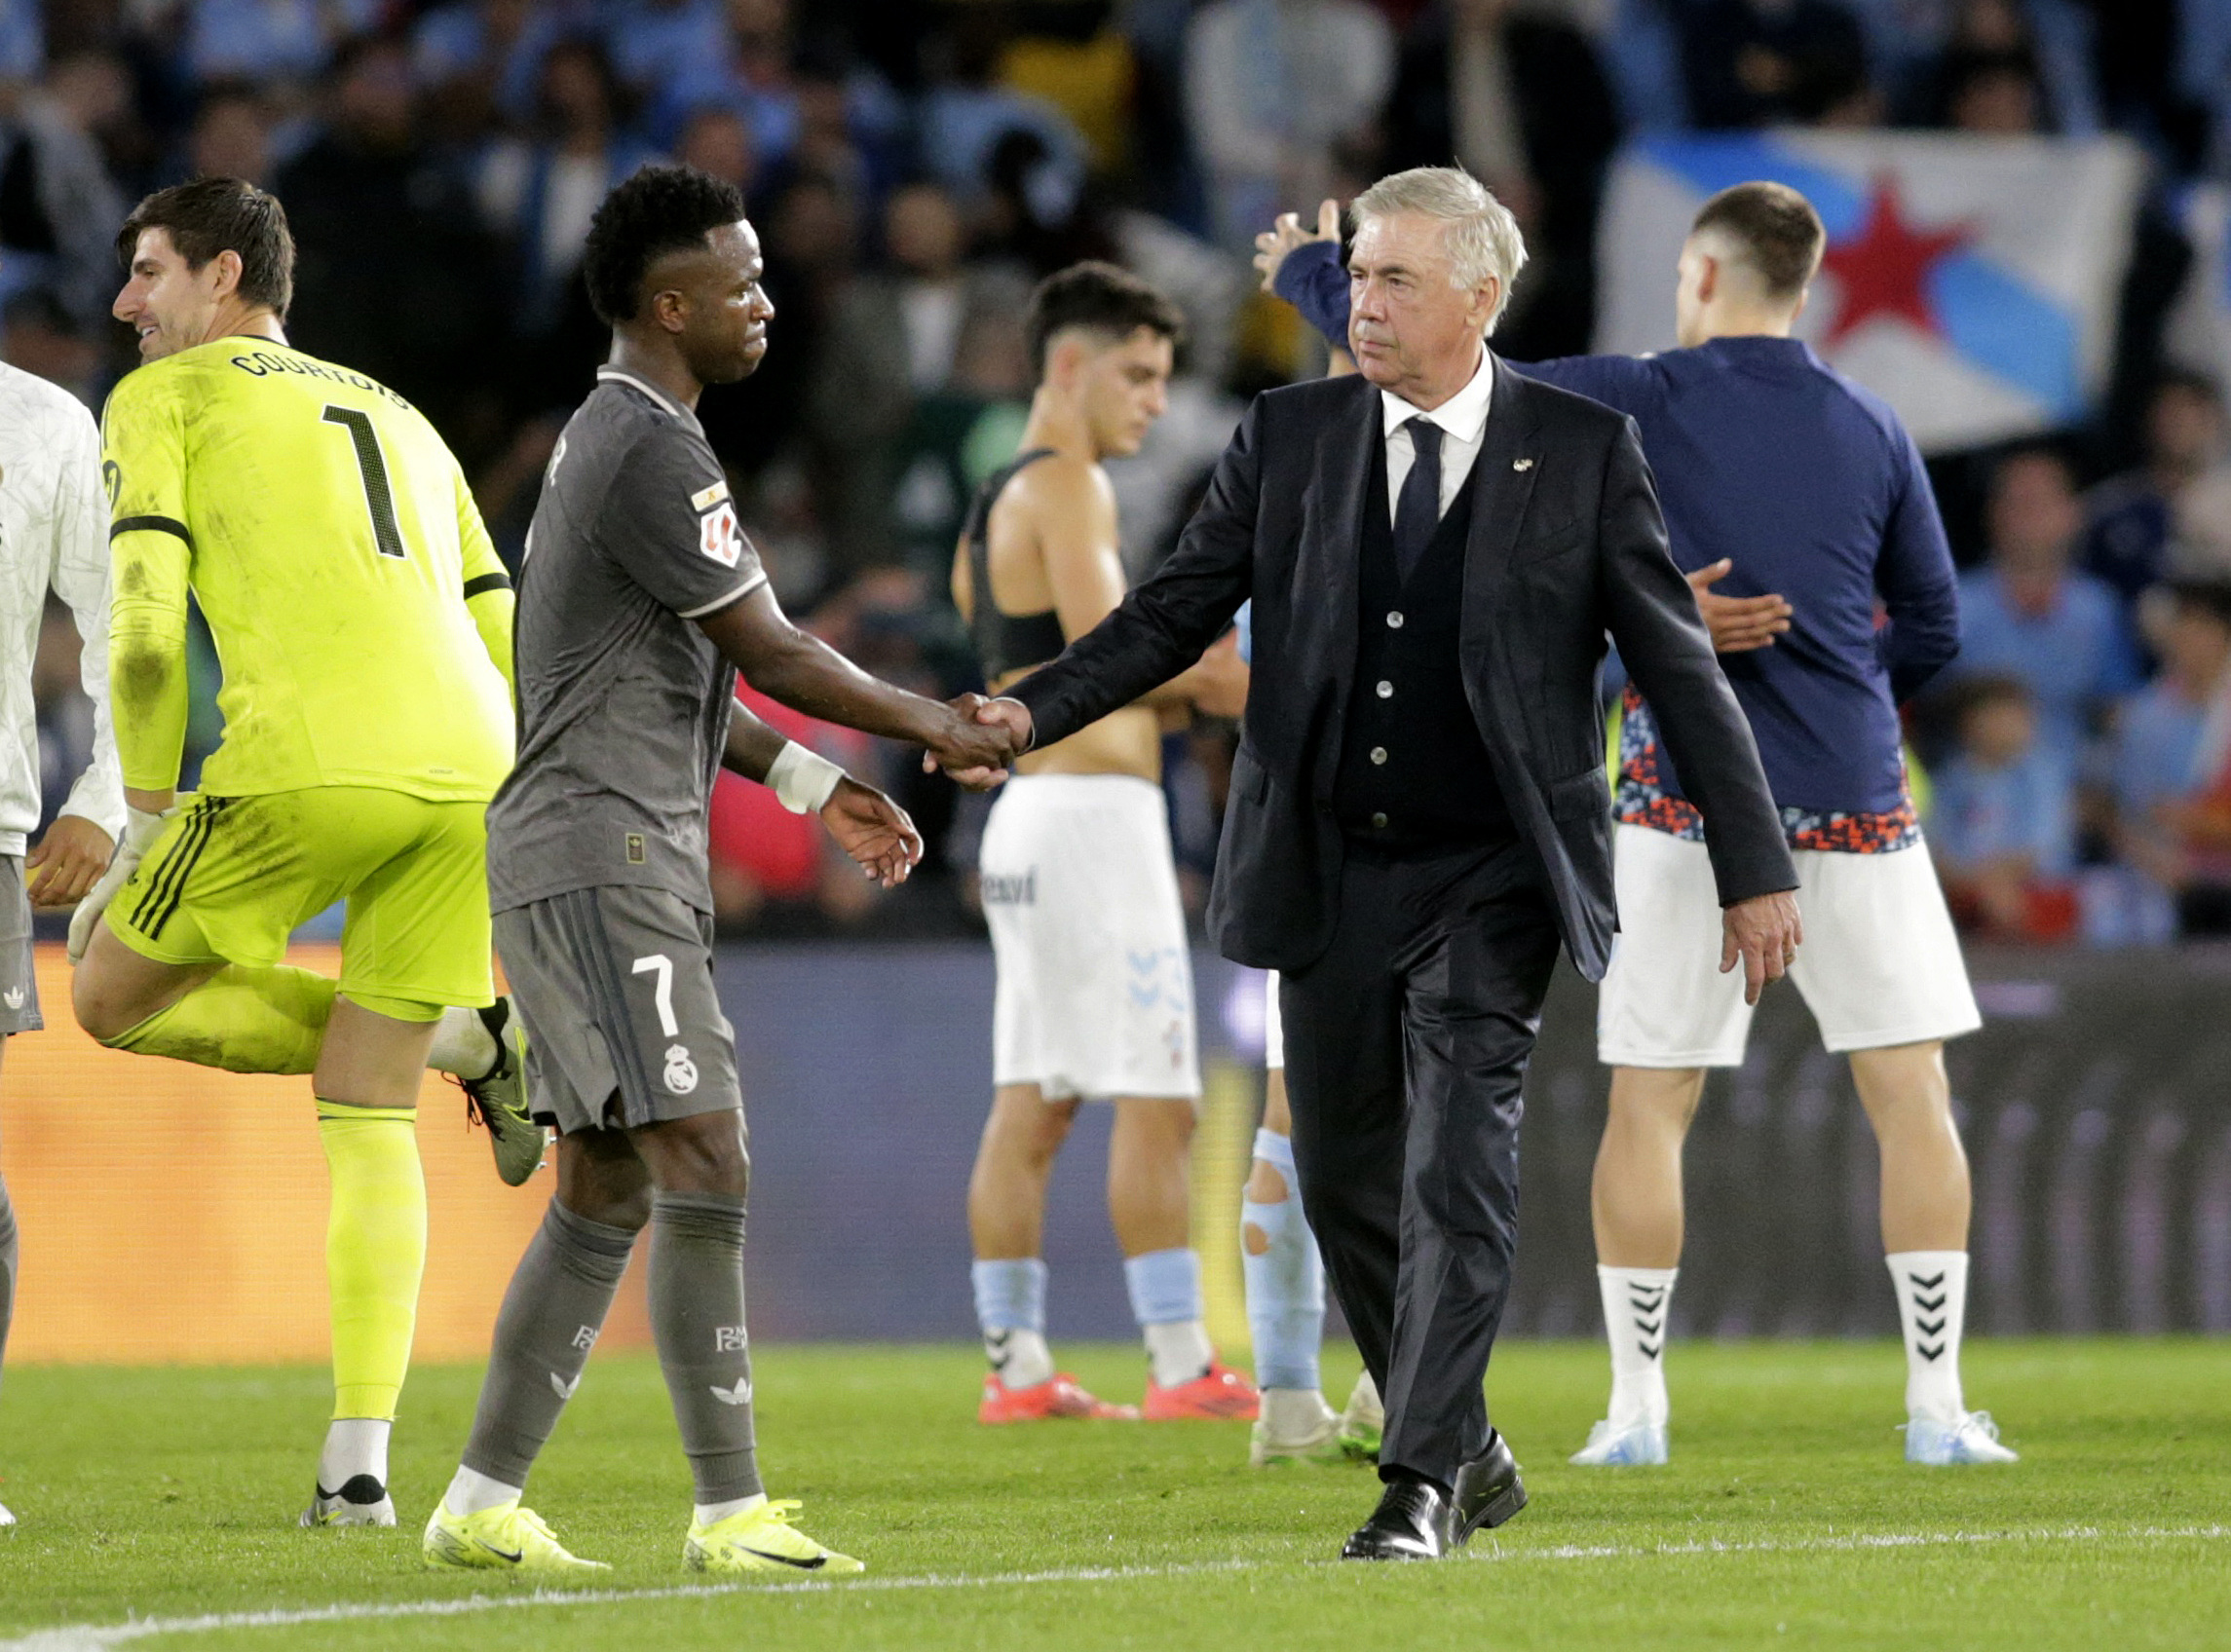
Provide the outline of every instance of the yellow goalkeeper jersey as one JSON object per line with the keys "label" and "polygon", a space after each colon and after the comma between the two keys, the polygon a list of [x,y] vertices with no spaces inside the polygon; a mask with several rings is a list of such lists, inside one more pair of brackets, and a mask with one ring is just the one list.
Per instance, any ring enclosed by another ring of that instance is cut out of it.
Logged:
{"label": "yellow goalkeeper jersey", "polygon": [[109,661],[117,743],[126,786],[155,792],[176,786],[188,713],[186,633],[189,587],[207,619],[222,666],[223,741],[203,767],[202,790],[218,795],[256,795],[327,785],[389,788],[432,801],[487,801],[512,766],[514,727],[509,685],[513,596],[457,462],[429,423],[402,398],[368,377],[258,337],[221,339],[141,366],[117,385],[102,419],[113,578]]}

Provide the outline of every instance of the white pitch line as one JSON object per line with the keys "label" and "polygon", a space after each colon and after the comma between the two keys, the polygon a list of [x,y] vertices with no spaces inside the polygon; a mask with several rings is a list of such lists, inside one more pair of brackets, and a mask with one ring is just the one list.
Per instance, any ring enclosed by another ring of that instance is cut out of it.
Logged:
{"label": "white pitch line", "polygon": [[[95,1652],[156,1636],[406,1619],[427,1619],[548,1607],[581,1607],[745,1596],[976,1589],[1176,1578],[1250,1571],[1282,1561],[1234,1559],[1229,1561],[1119,1567],[1084,1567],[995,1574],[870,1577],[845,1582],[810,1580],[771,1584],[682,1585],[635,1590],[543,1591],[508,1596],[479,1596],[397,1602],[346,1602],[318,1607],[139,1618],[118,1624],[59,1626],[0,1642],[0,1652]],[[2210,1541],[2231,1538],[2231,1524],[2109,1529],[2086,1526],[1994,1532],[1862,1533],[1789,1540],[1716,1541],[1653,1545],[1569,1545],[1506,1549],[1491,1538],[1467,1553],[1472,1561],[1497,1564],[1727,1555],[1796,1554],[2033,1543]]]}

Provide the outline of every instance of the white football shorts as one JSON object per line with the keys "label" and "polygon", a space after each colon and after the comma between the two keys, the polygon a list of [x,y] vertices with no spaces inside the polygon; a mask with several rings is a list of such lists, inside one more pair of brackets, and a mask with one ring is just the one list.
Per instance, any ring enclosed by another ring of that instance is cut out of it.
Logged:
{"label": "white football shorts", "polygon": [[[1803,939],[1788,976],[1815,1016],[1827,1050],[1838,1053],[1951,1038],[1976,1030],[1982,1024],[1951,920],[1924,843],[1883,854],[1795,850]],[[1723,921],[1707,847],[1650,828],[1621,824],[1615,833],[1615,881],[1620,931],[1599,1001],[1599,1059],[1606,1065],[1661,1069],[1738,1067],[1743,1061],[1753,1011],[1744,1001],[1742,968],[1720,974]]]}
{"label": "white football shorts", "polygon": [[980,855],[982,897],[998,966],[993,1033],[996,1084],[1036,1083],[1047,1099],[1180,1098],[1197,1100],[1200,1094],[1191,961],[1162,790],[1133,775],[1021,775],[1005,783],[987,819]]}
{"label": "white football shorts", "polygon": [[1265,1021],[1265,1066],[1271,1070],[1282,1070],[1285,1065],[1283,1023],[1280,999],[1280,973],[1272,969],[1267,973],[1267,995]]}

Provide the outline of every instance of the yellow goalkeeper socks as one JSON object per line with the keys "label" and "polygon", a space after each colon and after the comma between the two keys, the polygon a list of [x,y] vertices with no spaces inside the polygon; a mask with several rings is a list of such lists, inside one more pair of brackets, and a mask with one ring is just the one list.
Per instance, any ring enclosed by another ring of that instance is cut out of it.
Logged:
{"label": "yellow goalkeeper socks", "polygon": [[330,1167],[332,1192],[327,1239],[336,1418],[392,1418],[408,1363],[427,1240],[427,1200],[416,1141],[414,1109],[355,1107],[319,1100],[320,1136]]}
{"label": "yellow goalkeeper socks", "polygon": [[111,1047],[246,1073],[307,1074],[316,1067],[336,992],[335,981],[307,970],[285,966],[258,968],[231,965],[168,1008],[146,1019],[109,1042]]}

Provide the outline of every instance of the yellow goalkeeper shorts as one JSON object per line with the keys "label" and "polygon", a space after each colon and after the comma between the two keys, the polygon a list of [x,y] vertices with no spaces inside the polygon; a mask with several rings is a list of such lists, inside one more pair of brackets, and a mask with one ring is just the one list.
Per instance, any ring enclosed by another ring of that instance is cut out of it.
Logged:
{"label": "yellow goalkeeper shorts", "polygon": [[279,963],[293,929],[341,899],[347,902],[339,991],[354,998],[475,1007],[493,1002],[484,802],[430,802],[397,791],[359,787],[320,787],[255,796],[188,798],[106,910],[106,923],[127,946],[157,962],[186,965],[220,961],[257,967]]}

